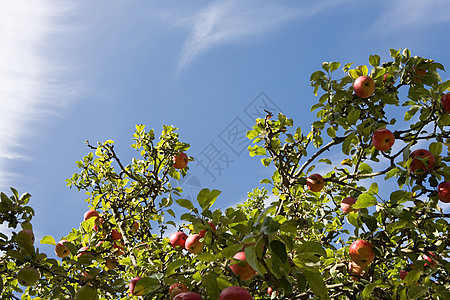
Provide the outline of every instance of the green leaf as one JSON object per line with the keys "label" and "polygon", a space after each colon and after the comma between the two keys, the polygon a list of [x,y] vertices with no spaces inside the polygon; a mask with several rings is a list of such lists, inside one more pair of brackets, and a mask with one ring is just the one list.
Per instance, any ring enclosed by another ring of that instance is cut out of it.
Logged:
{"label": "green leaf", "polygon": [[440,156],[441,153],[443,149],[443,147],[442,143],[438,142],[432,142],[429,147],[429,151],[436,157]]}
{"label": "green leaf", "polygon": [[352,79],[357,79],[359,76],[356,70],[355,69],[351,69],[350,71],[349,69],[349,75],[350,75]]}
{"label": "green leaf", "polygon": [[262,164],[266,167],[268,167],[270,164],[272,160],[271,158],[265,158],[261,159]]}
{"label": "green leaf", "polygon": [[338,62],[332,62],[329,66],[329,68],[330,72],[334,72],[336,70],[340,67],[340,63]]}
{"label": "green leaf", "polygon": [[137,282],[135,286],[134,291],[136,294],[145,295],[150,293],[156,290],[160,287],[159,281],[157,279],[149,277],[144,277],[137,281]]}
{"label": "green leaf", "polygon": [[266,216],[263,221],[263,223],[261,229],[261,233],[268,235],[275,234],[278,230],[280,228],[280,224],[276,221],[274,221],[271,217],[267,216]]}
{"label": "green leaf", "polygon": [[190,200],[186,199],[176,199],[175,201],[181,206],[190,210],[194,209],[194,206]]}
{"label": "green leaf", "polygon": [[362,293],[363,298],[369,298],[372,292],[379,284],[379,282],[372,282],[374,283],[367,284],[364,289]]}
{"label": "green leaf", "polygon": [[214,273],[208,273],[203,278],[203,286],[206,287],[206,292],[210,299],[219,299],[220,289],[217,280],[217,275]]}
{"label": "green leaf", "polygon": [[266,273],[266,272],[262,265],[259,264],[257,254],[255,250],[255,246],[249,246],[244,249],[245,255],[245,259],[250,266],[259,274],[262,275]]}
{"label": "green leaf", "polygon": [[233,256],[242,249],[242,245],[240,244],[234,244],[227,247],[222,250],[223,256],[226,258],[231,258]]}
{"label": "green leaf", "polygon": [[51,236],[49,235],[47,235],[43,237],[40,242],[41,244],[56,245],[55,239]]}
{"label": "green leaf", "polygon": [[370,185],[369,192],[369,193],[373,194],[377,195],[375,194],[378,194],[379,191],[378,184],[375,182],[374,182]]}
{"label": "green leaf", "polygon": [[306,279],[310,287],[316,296],[322,298],[326,298],[328,296],[327,289],[323,280],[322,276],[318,273],[303,269],[302,273]]}
{"label": "green leaf", "polygon": [[334,128],[333,127],[329,127],[328,129],[327,127],[327,132],[328,136],[332,137],[333,139],[336,135],[336,132]]}
{"label": "green leaf", "polygon": [[370,55],[369,57],[369,61],[370,65],[374,66],[375,67],[379,66],[380,62],[380,56],[376,55]]}
{"label": "green leaf", "polygon": [[429,290],[427,286],[424,286],[420,285],[422,286],[414,286],[410,288],[409,288],[407,293],[408,299],[416,299],[421,297],[428,293],[428,289]]}
{"label": "green leaf", "polygon": [[197,197],[197,201],[203,210],[208,209],[212,206],[217,199],[218,197],[221,193],[221,191],[215,189],[211,191],[209,189],[205,188],[198,193]]}
{"label": "green leaf", "polygon": [[326,256],[326,252],[323,248],[321,244],[313,241],[309,241],[301,244],[298,249],[299,253],[315,254],[323,256]]}
{"label": "green leaf", "polygon": [[277,255],[283,263],[286,263],[287,261],[287,256],[286,247],[284,243],[278,240],[272,240],[274,241],[270,242],[270,247],[271,251]]}
{"label": "green leaf", "polygon": [[417,283],[420,278],[421,272],[417,270],[413,270],[409,271],[405,279],[404,280],[408,286],[413,286]]}
{"label": "green leaf", "polygon": [[176,260],[171,262],[167,265],[166,274],[168,276],[174,273],[175,273],[176,269],[180,267],[188,264],[189,263],[188,260],[184,259],[178,259]]}
{"label": "green leaf", "polygon": [[363,223],[365,223],[368,228],[373,232],[377,230],[378,227],[376,218],[370,215],[361,215],[361,219]]}
{"label": "green leaf", "polygon": [[364,193],[360,195],[359,196],[356,203],[353,206],[354,209],[358,209],[365,208],[373,206],[377,204],[377,202],[376,198],[372,195],[367,193]]}
{"label": "green leaf", "polygon": [[404,121],[408,121],[416,114],[420,107],[421,106],[415,105],[413,105],[405,114]]}
{"label": "green leaf", "polygon": [[217,255],[215,255],[207,253],[201,253],[203,254],[198,254],[196,257],[197,260],[202,261],[211,262],[217,260]]}

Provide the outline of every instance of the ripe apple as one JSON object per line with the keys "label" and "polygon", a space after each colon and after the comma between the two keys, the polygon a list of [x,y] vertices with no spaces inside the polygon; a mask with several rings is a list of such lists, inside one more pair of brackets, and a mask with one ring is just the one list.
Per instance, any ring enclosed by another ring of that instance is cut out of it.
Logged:
{"label": "ripe apple", "polygon": [[35,241],[35,237],[33,231],[29,229],[24,229],[20,231],[19,231],[16,236],[15,239],[18,239],[27,243],[30,245],[33,245]]}
{"label": "ripe apple", "polygon": [[307,188],[314,192],[319,192],[324,186],[325,182],[323,178],[320,174],[311,174],[307,179]]}
{"label": "ripe apple", "polygon": [[132,278],[129,284],[129,291],[131,295],[138,296],[142,296],[144,291],[144,289],[136,289],[135,290],[137,282],[143,277],[136,277]]}
{"label": "ripe apple", "polygon": [[179,231],[172,234],[169,239],[170,243],[173,247],[174,249],[176,246],[180,246],[181,248],[185,248],[185,246],[186,240],[188,236],[183,232]]}
{"label": "ripe apple", "polygon": [[358,211],[358,209],[354,209],[353,210],[352,205],[356,203],[357,199],[352,197],[345,197],[341,202],[340,206],[342,210],[344,213],[348,213],[354,211]]}
{"label": "ripe apple", "polygon": [[55,253],[58,257],[62,258],[66,257],[70,255],[70,250],[69,252],[68,248],[63,244],[69,242],[66,240],[60,240],[55,246]]}
{"label": "ripe apple", "polygon": [[395,138],[393,133],[389,130],[385,128],[381,128],[374,132],[372,136],[372,142],[375,148],[379,150],[380,151],[386,151],[390,149],[394,143],[395,142]]}
{"label": "ripe apple", "polygon": [[450,93],[445,93],[447,94],[442,95],[441,100],[441,105],[446,113],[449,114],[450,114]]}
{"label": "ripe apple", "polygon": [[180,293],[185,292],[189,291],[188,290],[187,286],[183,284],[179,283],[174,283],[176,284],[172,284],[169,288],[169,295],[170,299],[172,299],[177,295]]}
{"label": "ripe apple", "polygon": [[178,294],[172,299],[175,300],[203,300],[203,298],[198,294],[194,292],[183,292]]}
{"label": "ripe apple", "polygon": [[187,251],[191,253],[196,254],[200,253],[203,249],[204,243],[201,241],[200,240],[201,238],[199,234],[192,234],[194,235],[189,235],[185,242],[185,247]]}
{"label": "ripe apple", "polygon": [[[231,265],[230,264],[230,268],[235,275],[239,276],[242,281],[244,281],[248,280],[252,278],[256,275],[256,273],[246,261],[245,257],[245,253],[246,252],[242,251],[237,253],[233,256],[234,259],[238,261],[238,262]],[[233,260],[232,263],[234,262]]]}
{"label": "ripe apple", "polygon": [[438,199],[445,203],[450,203],[450,182],[448,181],[444,181],[439,184],[437,189],[438,191]]}
{"label": "ripe apple", "polygon": [[425,149],[419,149],[414,151],[409,155],[412,159],[412,161],[409,168],[411,172],[415,172],[418,170],[422,170],[420,171],[426,172],[430,171],[433,167],[435,162],[435,159],[431,152]]}
{"label": "ripe apple", "polygon": [[353,261],[350,261],[348,265],[348,272],[352,280],[359,281],[359,278],[363,275],[364,271],[364,268],[360,266]]}
{"label": "ripe apple", "polygon": [[270,296],[271,295],[273,291],[274,290],[270,287],[268,287],[267,292]]}
{"label": "ripe apple", "polygon": [[402,269],[401,271],[400,269],[399,275],[401,280],[404,280],[408,274],[408,271]]}
{"label": "ripe apple", "polygon": [[36,269],[32,267],[23,267],[17,274],[17,279],[19,283],[23,286],[34,286],[36,283],[40,278],[40,272]]}
{"label": "ripe apple", "polygon": [[97,233],[102,228],[103,224],[104,223],[103,218],[99,217],[95,219],[95,222],[93,228]]}
{"label": "ripe apple", "polygon": [[93,217],[99,217],[99,215],[97,211],[93,210],[88,210],[90,211],[85,212],[84,217],[84,221],[85,221]]}
{"label": "ripe apple", "polygon": [[[214,224],[212,222],[208,221],[208,225],[209,224],[211,228],[214,233],[216,232],[216,228]],[[207,231],[207,229],[204,229],[199,232],[200,237],[202,237],[202,239],[205,235]]]}
{"label": "ripe apple", "polygon": [[219,296],[219,300],[237,300],[235,299],[242,300],[253,300],[253,298],[249,292],[243,288],[239,286],[232,286],[228,287],[223,290],[222,291]]}
{"label": "ripe apple", "polygon": [[113,229],[111,232],[111,238],[114,240],[120,240],[122,238],[122,234],[116,229]]}
{"label": "ripe apple", "polygon": [[112,270],[116,268],[117,266],[117,261],[115,259],[111,258],[107,258],[105,261],[106,268],[108,268],[108,270]]}
{"label": "ripe apple", "polygon": [[349,249],[349,253],[351,258],[355,263],[363,268],[367,267],[373,260],[375,258],[375,254],[371,243],[367,241],[359,239],[359,240],[354,241],[351,245]]}
{"label": "ripe apple", "polygon": [[[437,265],[437,262],[435,261],[427,255],[425,254],[423,254],[423,259],[424,259],[430,262],[430,267],[433,268]],[[437,259],[436,255],[433,253],[429,251],[430,252],[428,252],[430,256],[432,256],[436,259]],[[425,263],[424,266],[426,266],[429,264]]]}
{"label": "ripe apple", "polygon": [[371,77],[367,76],[359,76],[355,81],[353,85],[354,91],[356,95],[360,98],[367,98],[371,96],[375,91],[375,83],[373,79]]}
{"label": "ripe apple", "polygon": [[178,154],[173,157],[174,167],[174,168],[179,169],[184,169],[187,165],[189,160],[187,155],[183,152]]}
{"label": "ripe apple", "polygon": [[79,257],[85,254],[87,254],[89,253],[85,251],[89,250],[89,247],[81,247],[78,251],[77,257]]}
{"label": "ripe apple", "polygon": [[83,286],[77,290],[75,298],[77,300],[97,300],[98,298],[98,294],[96,289],[89,285],[85,285]]}

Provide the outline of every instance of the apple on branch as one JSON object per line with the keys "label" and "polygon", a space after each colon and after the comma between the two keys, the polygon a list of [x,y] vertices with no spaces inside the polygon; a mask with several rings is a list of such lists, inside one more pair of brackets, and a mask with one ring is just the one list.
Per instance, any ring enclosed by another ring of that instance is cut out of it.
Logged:
{"label": "apple on branch", "polygon": [[186,285],[179,283],[173,283],[169,288],[169,295],[170,299],[172,299],[177,295],[183,292],[188,292],[188,289]]}
{"label": "apple on branch", "polygon": [[77,290],[75,298],[77,300],[97,300],[98,298],[98,294],[96,289],[89,285],[85,285],[83,286]]}
{"label": "apple on branch", "polygon": [[390,149],[394,143],[395,141],[395,137],[393,133],[389,130],[385,128],[381,128],[374,132],[372,136],[372,142],[375,148],[379,150],[380,151],[386,151]]}
{"label": "apple on branch", "polygon": [[[216,232],[216,228],[214,224],[212,222],[208,221],[208,225],[209,224],[211,228],[214,233]],[[200,237],[202,237],[202,239],[205,235],[207,231],[207,229],[204,229],[199,232]]]}
{"label": "apple on branch", "polygon": [[81,247],[77,252],[77,254],[78,252],[77,257],[80,257],[85,254],[88,254],[87,250],[89,250],[89,247]]}
{"label": "apple on branch", "polygon": [[435,159],[432,153],[425,149],[419,149],[414,151],[410,154],[410,158],[412,158],[412,160],[410,164],[409,169],[413,174],[417,171],[427,172],[429,171],[433,168],[435,161]]}
{"label": "apple on branch", "polygon": [[366,240],[358,239],[352,243],[349,249],[349,253],[351,258],[355,263],[363,268],[367,267],[374,259],[375,257],[375,253],[374,253],[372,244]]}
{"label": "apple on branch", "polygon": [[354,280],[355,281],[359,281],[360,277],[364,274],[364,268],[360,266],[353,261],[350,261],[348,265],[348,272],[350,276],[350,278]]}
{"label": "apple on branch", "polygon": [[450,93],[445,93],[447,94],[442,95],[441,100],[441,105],[444,110],[445,113],[450,114]]}
{"label": "apple on branch", "polygon": [[192,234],[194,235],[189,235],[185,242],[185,249],[189,252],[194,254],[198,254],[199,253],[203,250],[204,244],[201,240],[201,238],[199,234]]}
{"label": "apple on branch", "polygon": [[245,289],[239,286],[230,286],[224,289],[223,289],[219,296],[219,300],[253,300],[253,299],[250,293]]}
{"label": "apple on branch", "polygon": [[203,299],[200,294],[193,292],[187,291],[189,292],[183,292],[176,295],[173,299],[174,300],[203,300]]}
{"label": "apple on branch", "polygon": [[357,199],[352,197],[345,197],[341,202],[340,207],[344,213],[350,213],[348,212],[358,211],[358,209],[353,209],[352,206],[356,203]]}
{"label": "apple on branch", "polygon": [[374,94],[375,90],[375,83],[373,79],[371,77],[367,76],[359,76],[355,81],[353,85],[353,88],[356,95],[360,98],[364,99],[369,97]]}
{"label": "apple on branch", "polygon": [[17,279],[19,283],[23,286],[34,286],[41,276],[39,271],[36,269],[32,267],[22,267],[17,274]]}
{"label": "apple on branch", "polygon": [[444,181],[439,184],[437,188],[438,194],[438,199],[443,202],[446,203],[450,203],[450,182],[448,181]]}
{"label": "apple on branch", "polygon": [[236,261],[232,260],[234,261],[231,262],[235,264],[230,265],[230,268],[234,274],[238,276],[243,281],[249,280],[249,279],[253,278],[256,274],[256,273],[252,267],[250,266],[246,260],[244,251],[243,251],[236,253],[233,257]]}
{"label": "apple on branch", "polygon": [[69,242],[66,240],[60,240],[55,246],[55,253],[58,257],[62,258],[66,257],[70,255],[70,251],[69,250],[64,244]]}
{"label": "apple on branch", "polygon": [[[433,253],[429,251],[428,252],[429,255],[423,254],[422,258],[426,260],[430,263],[430,267],[432,268],[436,267],[437,263],[434,259],[437,259],[436,255]],[[426,266],[429,264],[425,263],[424,266]],[[433,258],[429,257],[432,256]]]}
{"label": "apple on branch", "polygon": [[93,210],[88,210],[90,211],[85,212],[84,217],[84,221],[88,220],[89,219],[94,217],[95,218],[99,217],[99,215],[97,211]]}
{"label": "apple on branch", "polygon": [[307,188],[312,191],[314,192],[318,192],[321,191],[324,186],[325,182],[323,178],[320,174],[311,174],[307,179]]}
{"label": "apple on branch", "polygon": [[30,245],[33,245],[35,241],[35,237],[33,231],[29,229],[24,229],[20,231],[19,231],[15,237],[15,240],[19,240],[25,242]]}
{"label": "apple on branch", "polygon": [[174,248],[178,246],[182,247],[180,248],[185,248],[185,245],[187,237],[189,237],[183,232],[179,231],[172,234],[169,239],[170,243],[173,247]]}
{"label": "apple on branch", "polygon": [[184,153],[182,152],[174,156],[173,159],[174,164],[173,165],[175,169],[184,169],[187,165],[189,160],[187,155]]}

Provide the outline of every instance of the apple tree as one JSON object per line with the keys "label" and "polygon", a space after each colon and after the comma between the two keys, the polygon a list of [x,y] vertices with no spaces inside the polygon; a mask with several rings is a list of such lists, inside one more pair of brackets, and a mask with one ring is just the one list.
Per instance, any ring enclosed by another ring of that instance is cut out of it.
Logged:
{"label": "apple tree", "polygon": [[[165,125],[159,137],[143,125],[137,125],[131,147],[136,154],[127,164],[119,157],[112,139],[93,145],[87,142],[90,152],[76,163],[80,170],[67,180],[68,186],[85,192],[90,209],[80,220],[80,225],[63,237],[45,236],[39,243],[55,245],[55,254],[42,254],[36,246],[31,222],[34,211],[28,204],[31,195],[11,189],[12,195],[1,193],[0,220],[14,230],[12,235],[0,234],[1,269],[0,294],[4,299],[47,299],[281,299],[450,299],[450,261],[449,213],[444,210],[443,203],[450,203],[450,132],[449,97],[450,81],[442,81],[439,72],[445,68],[433,60],[411,55],[408,49],[402,51],[390,49],[390,61],[382,63],[378,55],[369,56],[369,65],[353,67],[351,62],[342,66],[339,62],[323,63],[322,68],[311,75],[311,84],[318,101],[312,108],[317,118],[306,131],[285,115],[269,112],[258,120],[246,136],[254,142],[249,148],[249,156],[260,158],[263,166],[273,169],[272,177],[260,180],[262,187],[255,188],[244,203],[221,210],[213,207],[221,192],[215,189],[202,189],[194,201],[182,197],[182,188],[171,184],[189,172],[188,144],[180,140],[176,128]],[[275,201],[268,203],[269,190],[274,196]]]}

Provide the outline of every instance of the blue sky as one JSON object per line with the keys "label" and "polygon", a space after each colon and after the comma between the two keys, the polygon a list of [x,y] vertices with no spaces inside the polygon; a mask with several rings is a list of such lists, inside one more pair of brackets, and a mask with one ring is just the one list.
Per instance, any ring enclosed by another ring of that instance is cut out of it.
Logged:
{"label": "blue sky", "polygon": [[[409,48],[413,54],[435,59],[448,67],[450,63],[448,32],[450,28],[450,1],[443,0],[356,1],[352,0],[280,1],[83,1],[39,0],[23,2],[3,0],[0,6],[0,190],[9,193],[9,185],[33,195],[31,204],[37,212],[34,223],[37,239],[49,233],[57,239],[79,224],[87,207],[83,193],[66,188],[64,180],[77,171],[74,163],[89,151],[83,142],[88,139],[91,143],[108,139],[116,140],[118,150],[125,158],[133,155],[129,146],[134,125],[142,123],[158,132],[164,123],[180,128],[181,139],[191,144],[189,155],[200,158],[211,149],[217,150],[226,163],[220,172],[207,173],[196,163],[192,164],[189,185],[194,191],[197,184],[223,191],[215,207],[227,207],[243,201],[250,190],[259,185],[259,180],[270,175],[273,170],[263,168],[259,159],[251,159],[236,140],[230,140],[234,129],[242,129],[251,126],[253,122],[248,113],[256,103],[269,103],[294,119],[296,125],[308,130],[314,115],[309,109],[316,101],[309,83],[309,74],[320,68],[322,61],[339,61],[343,63],[367,64],[369,54],[378,54],[386,60],[389,48]],[[449,73],[442,73],[443,80],[449,80]]]}

